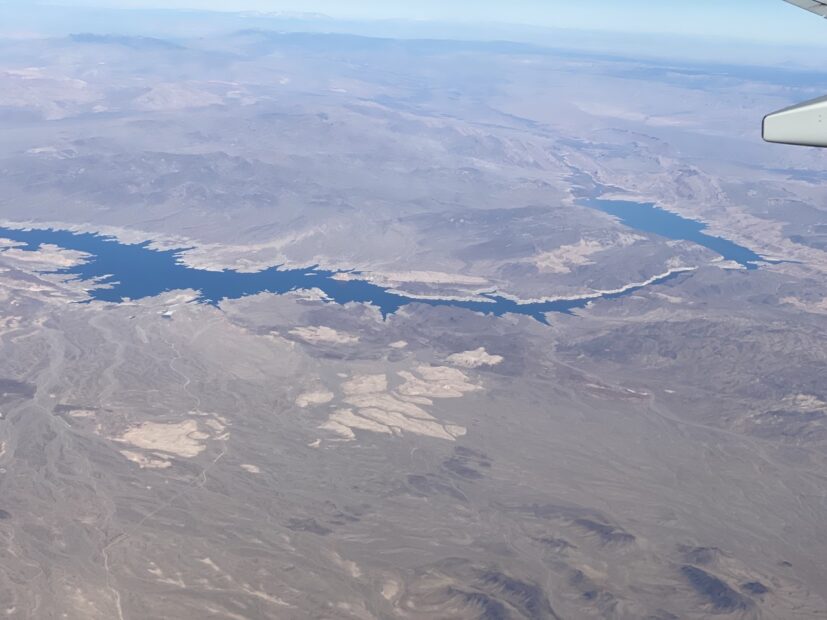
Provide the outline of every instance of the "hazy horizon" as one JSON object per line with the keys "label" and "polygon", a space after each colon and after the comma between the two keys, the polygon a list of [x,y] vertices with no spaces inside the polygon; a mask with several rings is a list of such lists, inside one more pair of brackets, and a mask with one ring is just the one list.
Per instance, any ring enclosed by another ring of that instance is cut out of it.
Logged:
{"label": "hazy horizon", "polygon": [[[6,4],[118,9],[192,9],[235,13],[242,11],[309,13],[323,14],[337,20],[366,20],[371,21],[392,19],[460,23],[488,23],[583,30],[645,34],[650,33],[716,37],[793,44],[825,45],[824,26],[819,20],[777,0],[696,0],[691,3],[653,3],[649,0],[631,0],[620,5],[612,0],[596,0],[587,4],[563,0],[519,0],[505,5],[494,0],[456,0],[452,1],[424,0],[413,4],[396,0],[357,0],[345,3],[333,0],[315,0],[298,2],[293,0],[173,0],[166,2],[155,0],[50,0],[21,3],[7,0]],[[783,28],[773,27],[783,23]]]}
{"label": "hazy horizon", "polygon": [[[749,10],[742,1],[715,4],[706,0],[685,6],[652,11],[643,0],[625,4],[622,10],[605,0],[605,10],[585,10],[582,4],[555,1],[553,10],[534,1],[522,1],[506,10],[489,1],[474,6],[471,20],[467,2],[441,3],[429,1],[412,8],[400,2],[380,3],[367,0],[347,4],[347,9],[328,0],[318,0],[298,6],[291,1],[269,2],[247,0],[231,5],[223,0],[178,0],[158,8],[156,0],[49,0],[29,2],[0,1],[0,36],[7,38],[58,36],[81,32],[183,38],[214,35],[240,29],[251,28],[309,32],[333,32],[375,37],[502,40],[542,45],[547,47],[624,54],[642,57],[813,67],[820,66],[812,47],[824,44],[824,24],[817,18],[777,0],[758,0]],[[466,19],[460,20],[460,7],[466,7]],[[771,27],[782,22],[785,28]]]}

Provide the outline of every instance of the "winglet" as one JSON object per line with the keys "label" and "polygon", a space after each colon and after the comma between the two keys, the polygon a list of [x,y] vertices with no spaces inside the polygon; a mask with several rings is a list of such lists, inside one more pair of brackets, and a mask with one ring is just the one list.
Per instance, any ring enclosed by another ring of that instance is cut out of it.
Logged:
{"label": "winglet", "polygon": [[763,139],[768,142],[806,146],[827,147],[827,97],[822,97],[772,113],[764,118],[762,128]]}
{"label": "winglet", "polygon": [[814,13],[823,17],[827,17],[827,1],[821,0],[785,0],[786,2]]}

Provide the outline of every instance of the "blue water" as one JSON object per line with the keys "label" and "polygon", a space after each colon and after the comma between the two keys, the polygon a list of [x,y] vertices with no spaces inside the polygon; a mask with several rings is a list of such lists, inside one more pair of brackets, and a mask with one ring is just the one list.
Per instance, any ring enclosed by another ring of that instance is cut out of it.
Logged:
{"label": "blue water", "polygon": [[757,269],[760,262],[769,263],[776,261],[769,261],[751,250],[726,239],[712,236],[705,233],[707,226],[703,223],[687,219],[651,204],[617,200],[608,200],[593,198],[587,198],[580,203],[615,216],[625,225],[636,230],[655,234],[669,239],[690,241],[714,251],[725,259],[734,261],[749,270]]}
{"label": "blue water", "polygon": [[[501,316],[507,313],[526,315],[546,324],[546,312],[569,313],[573,310],[586,307],[593,299],[566,300],[524,304],[496,295],[483,294],[488,301],[423,300],[392,293],[382,287],[363,280],[338,280],[333,277],[337,272],[313,268],[286,270],[272,268],[254,273],[244,273],[233,271],[209,271],[188,267],[178,260],[183,249],[159,251],[149,249],[149,243],[125,244],[107,236],[50,229],[17,230],[0,227],[0,236],[23,244],[20,249],[34,251],[42,244],[53,244],[59,247],[83,252],[92,255],[87,262],[54,272],[85,280],[95,280],[106,287],[92,288],[89,292],[91,299],[109,302],[119,302],[129,299],[137,300],[173,290],[192,289],[199,291],[199,301],[215,305],[224,299],[233,299],[264,292],[279,294],[299,289],[319,288],[334,302],[340,304],[351,302],[369,303],[378,307],[384,317],[409,304],[461,308],[489,315]],[[638,286],[619,293],[607,293],[598,298],[609,300],[632,294],[644,287]],[[650,284],[661,284],[681,274],[670,274]]]}

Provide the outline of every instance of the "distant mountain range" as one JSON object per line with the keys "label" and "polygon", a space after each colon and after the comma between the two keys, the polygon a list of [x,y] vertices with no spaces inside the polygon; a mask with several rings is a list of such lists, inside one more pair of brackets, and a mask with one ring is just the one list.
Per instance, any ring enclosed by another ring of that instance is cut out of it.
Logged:
{"label": "distant mountain range", "polygon": [[68,36],[73,42],[91,44],[119,45],[128,47],[134,49],[163,49],[167,50],[178,49],[183,49],[180,45],[167,40],[153,37],[137,36],[111,35],[103,35],[88,33],[79,33]]}

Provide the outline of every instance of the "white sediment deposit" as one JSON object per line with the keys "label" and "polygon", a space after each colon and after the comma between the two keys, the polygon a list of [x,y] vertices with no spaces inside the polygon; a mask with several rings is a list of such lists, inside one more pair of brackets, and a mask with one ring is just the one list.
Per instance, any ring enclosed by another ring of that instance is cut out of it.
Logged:
{"label": "white sediment deposit", "polygon": [[644,238],[636,234],[618,234],[614,239],[604,242],[594,240],[580,239],[577,243],[561,246],[551,251],[540,253],[531,259],[541,272],[563,274],[571,273],[574,267],[595,264],[591,257],[596,254],[617,247],[627,247]]}
{"label": "white sediment deposit", "polygon": [[316,327],[302,327],[293,329],[289,333],[307,342],[314,344],[320,343],[325,344],[353,344],[358,342],[359,338],[355,336],[341,333],[332,328],[325,326],[318,326]]}
{"label": "white sediment deposit", "polygon": [[209,434],[201,432],[196,420],[186,420],[179,423],[163,423],[145,422],[128,430],[115,440],[143,449],[163,452],[186,458],[190,458],[199,455],[206,447],[204,441],[209,438]]}
{"label": "white sediment deposit", "polygon": [[[145,422],[132,426],[118,436],[113,436],[112,440],[129,447],[119,451],[124,457],[137,464],[143,469],[161,469],[169,467],[176,457],[191,458],[198,456],[206,449],[208,440],[224,441],[229,437],[226,419],[219,415],[193,411],[188,414],[199,419],[188,418],[180,422]],[[95,416],[95,412],[90,411],[91,416]]]}
{"label": "white sediment deposit", "polygon": [[422,365],[417,368],[415,373],[404,371],[398,373],[405,382],[398,389],[399,394],[406,396],[433,398],[460,398],[464,393],[479,390],[480,386],[470,382],[465,374],[458,369],[441,366],[428,366]]}
{"label": "white sediment deposit", "polygon": [[[44,271],[51,269],[64,269],[79,265],[90,258],[88,254],[73,250],[64,249],[52,244],[43,244],[36,250],[26,250],[15,247],[3,250],[4,257]],[[0,244],[0,248],[5,247]]]}
{"label": "white sediment deposit", "polygon": [[150,456],[138,452],[127,450],[123,450],[119,452],[129,460],[139,465],[140,469],[164,469],[169,467],[172,465],[171,461],[159,456]]}
{"label": "white sediment deposit", "polygon": [[795,297],[786,297],[781,299],[781,303],[787,304],[793,306],[802,311],[814,314],[827,314],[827,298],[815,300],[802,300]]}
{"label": "white sediment deposit", "polygon": [[490,355],[483,346],[475,350],[458,353],[449,356],[447,360],[450,364],[461,367],[468,368],[476,368],[484,366],[491,366],[501,364],[504,358],[499,355]]}
{"label": "white sediment deposit", "polygon": [[388,384],[386,375],[382,374],[377,374],[373,375],[365,375],[357,376],[349,380],[342,384],[342,389],[346,395],[363,394],[367,394],[383,392],[387,390]]}
{"label": "white sediment deposit", "polygon": [[296,399],[295,403],[298,407],[302,408],[329,403],[334,397],[333,393],[324,389],[306,392],[299,395]]}
{"label": "white sediment deposit", "polygon": [[358,375],[349,379],[342,384],[342,407],[333,412],[320,428],[330,431],[347,440],[355,439],[357,431],[400,435],[407,433],[452,441],[466,433],[466,428],[441,421],[424,408],[433,406],[433,399],[460,398],[466,393],[482,389],[479,385],[471,382],[465,374],[454,368],[421,365],[413,371],[399,371],[398,376],[403,382],[395,389],[389,389],[389,376],[382,374]]}
{"label": "white sediment deposit", "polygon": [[407,271],[387,272],[375,271],[356,274],[344,272],[335,274],[333,278],[341,281],[364,280],[380,285],[388,285],[410,283],[434,285],[487,286],[489,281],[482,277],[431,271]]}

